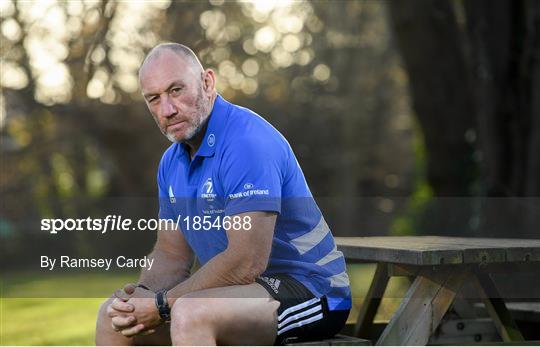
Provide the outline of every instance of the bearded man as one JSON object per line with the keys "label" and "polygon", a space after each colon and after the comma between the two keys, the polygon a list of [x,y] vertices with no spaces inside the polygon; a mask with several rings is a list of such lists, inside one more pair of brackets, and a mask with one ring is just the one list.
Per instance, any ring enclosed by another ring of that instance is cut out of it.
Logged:
{"label": "bearded man", "polygon": [[[153,250],[149,257],[155,259],[151,271],[143,271],[137,285],[126,285],[101,306],[97,324],[96,343],[108,345],[156,344],[193,345],[262,345],[327,338],[335,334],[344,326],[351,307],[350,289],[343,254],[337,250],[332,234],[312,196],[297,160],[288,142],[275,128],[254,112],[226,101],[216,91],[216,74],[210,69],[204,69],[192,50],[182,44],[166,43],[154,47],[146,57],[139,71],[140,87],[149,110],[161,131],[173,144],[165,151],[159,166],[157,176],[160,203],[159,217],[164,220],[181,220],[178,230],[160,230]],[[195,256],[201,265],[199,269],[190,273]]]}

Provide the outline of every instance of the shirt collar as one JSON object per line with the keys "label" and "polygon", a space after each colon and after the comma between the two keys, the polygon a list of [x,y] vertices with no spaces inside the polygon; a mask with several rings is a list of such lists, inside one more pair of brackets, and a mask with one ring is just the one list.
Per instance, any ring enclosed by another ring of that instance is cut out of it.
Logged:
{"label": "shirt collar", "polygon": [[[227,117],[229,112],[230,104],[226,101],[218,94],[214,103],[213,108],[209,117],[208,123],[204,137],[198,150],[195,155],[195,156],[209,157],[214,155],[215,149],[223,134]],[[185,147],[185,143],[179,143],[180,155],[187,154],[188,152]]]}

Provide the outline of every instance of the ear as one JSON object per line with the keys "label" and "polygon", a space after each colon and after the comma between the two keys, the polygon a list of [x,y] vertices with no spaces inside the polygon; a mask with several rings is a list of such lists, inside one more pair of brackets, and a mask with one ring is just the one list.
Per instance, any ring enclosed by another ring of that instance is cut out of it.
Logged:
{"label": "ear", "polygon": [[215,72],[211,69],[206,69],[203,73],[203,86],[204,90],[208,93],[213,91],[215,89],[216,83],[216,77]]}

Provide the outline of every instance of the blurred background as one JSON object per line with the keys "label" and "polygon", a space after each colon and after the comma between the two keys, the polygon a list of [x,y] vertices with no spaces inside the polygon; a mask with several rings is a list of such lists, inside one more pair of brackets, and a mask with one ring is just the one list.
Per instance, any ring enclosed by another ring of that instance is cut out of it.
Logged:
{"label": "blurred background", "polygon": [[[0,219],[2,286],[2,298],[2,344],[91,344],[97,299],[81,304],[88,311],[77,321],[67,314],[61,333],[51,328],[50,319],[40,334],[28,334],[28,321],[41,304],[41,313],[70,311],[71,304],[59,304],[60,298],[104,297],[134,274],[62,274],[55,277],[36,268],[38,257],[45,254],[69,254],[92,257],[114,254],[141,256],[149,251],[156,236],[151,233],[98,235],[88,232],[51,235],[39,230],[41,218],[72,218],[113,214],[153,219],[157,214],[156,167],[169,143],[156,127],[138,90],[137,70],[147,51],[161,41],[186,43],[198,54],[203,64],[217,71],[219,92],[228,100],[258,112],[286,136],[296,154],[315,197],[335,236],[405,235],[440,235],[482,237],[539,237],[540,208],[540,3],[534,0],[284,1],[4,1],[0,2],[1,67],[0,120]],[[364,279],[356,282],[359,299],[367,286]],[[15,307],[21,320],[4,320]],[[370,276],[372,268],[360,268],[358,277]],[[20,312],[22,297],[29,311]]]}

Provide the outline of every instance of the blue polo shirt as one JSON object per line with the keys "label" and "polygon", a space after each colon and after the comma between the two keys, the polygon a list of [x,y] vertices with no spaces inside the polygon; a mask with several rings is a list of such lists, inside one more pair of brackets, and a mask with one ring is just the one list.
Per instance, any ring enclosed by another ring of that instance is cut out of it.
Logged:
{"label": "blue polo shirt", "polygon": [[158,168],[158,181],[160,204],[159,218],[177,221],[186,240],[202,264],[226,249],[228,242],[224,227],[226,216],[232,222],[231,216],[250,211],[269,211],[278,213],[268,267],[262,275],[267,276],[276,273],[287,273],[302,283],[318,297],[327,296],[330,311],[351,308],[350,288],[343,254],[337,250],[332,234],[313,198],[297,160],[288,142],[272,125],[250,110],[230,103],[218,96],[213,107],[205,135],[200,147],[192,160],[184,143],[174,143],[165,152]]}

